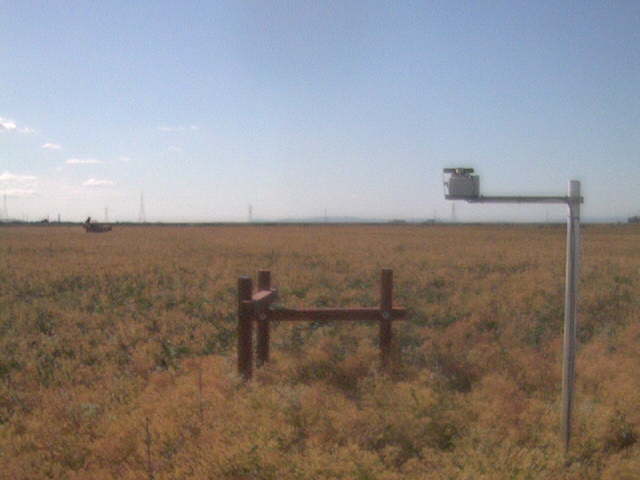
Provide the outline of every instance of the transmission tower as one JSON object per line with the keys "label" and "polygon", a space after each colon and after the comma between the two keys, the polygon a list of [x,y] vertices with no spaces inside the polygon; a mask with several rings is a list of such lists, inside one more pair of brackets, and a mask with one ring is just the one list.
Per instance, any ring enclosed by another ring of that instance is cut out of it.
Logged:
{"label": "transmission tower", "polygon": [[109,222],[109,218],[108,207],[105,207],[104,212],[104,222],[107,223]]}
{"label": "transmission tower", "polygon": [[9,219],[7,204],[7,196],[5,193],[3,196],[3,208],[1,213],[0,211],[0,216],[2,220],[6,221],[10,220]]}
{"label": "transmission tower", "polygon": [[138,218],[138,222],[141,223],[146,223],[146,217],[144,204],[144,200],[143,193],[141,193],[140,198],[140,206]]}
{"label": "transmission tower", "polygon": [[248,207],[248,222],[251,223],[252,223],[253,219],[253,209],[251,203]]}
{"label": "transmission tower", "polygon": [[451,217],[451,222],[453,223],[457,223],[457,217],[456,213],[455,202],[452,202]]}

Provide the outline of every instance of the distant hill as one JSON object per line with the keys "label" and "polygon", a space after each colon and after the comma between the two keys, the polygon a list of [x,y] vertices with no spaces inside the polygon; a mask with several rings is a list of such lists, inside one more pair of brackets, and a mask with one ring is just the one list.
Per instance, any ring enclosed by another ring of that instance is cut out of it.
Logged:
{"label": "distant hill", "polygon": [[267,221],[265,222],[286,223],[384,223],[389,221],[385,219],[344,216],[339,216],[337,217],[307,217],[297,218],[291,217]]}

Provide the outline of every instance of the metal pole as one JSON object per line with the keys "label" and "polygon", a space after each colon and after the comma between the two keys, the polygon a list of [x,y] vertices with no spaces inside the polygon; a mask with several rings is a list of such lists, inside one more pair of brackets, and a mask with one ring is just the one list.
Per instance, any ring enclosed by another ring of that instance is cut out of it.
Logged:
{"label": "metal pole", "polygon": [[[580,181],[570,180],[568,188],[568,196],[564,197],[556,196],[484,196],[480,195],[470,196],[466,191],[459,194],[451,195],[445,191],[445,198],[453,200],[465,200],[470,203],[560,203],[568,205],[569,213],[567,227],[566,279],[563,351],[562,408],[562,421],[561,426],[565,455],[569,452],[571,436],[572,414],[574,399],[576,344],[576,326],[578,290],[578,281],[580,266],[580,205],[583,200],[580,194]],[[467,175],[473,173],[473,169],[455,169],[445,168],[444,173]],[[467,179],[472,182],[472,177]]]}
{"label": "metal pole", "polygon": [[567,228],[566,284],[565,291],[564,337],[563,350],[562,416],[562,435],[565,455],[569,452],[571,436],[572,414],[574,399],[576,340],[576,323],[578,288],[578,280],[580,264],[580,182],[572,179],[569,183],[569,197],[568,201],[569,213]]}

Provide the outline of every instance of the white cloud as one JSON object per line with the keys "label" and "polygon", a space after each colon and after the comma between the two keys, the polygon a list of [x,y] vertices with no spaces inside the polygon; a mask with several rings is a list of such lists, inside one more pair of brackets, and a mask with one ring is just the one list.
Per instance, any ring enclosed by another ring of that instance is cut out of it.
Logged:
{"label": "white cloud", "polygon": [[0,130],[8,130],[6,131],[16,130],[17,126],[14,121],[6,119],[0,117]]}
{"label": "white cloud", "polygon": [[41,148],[51,150],[59,150],[62,148],[61,145],[55,143],[51,143],[47,142],[41,146]]}
{"label": "white cloud", "polygon": [[37,185],[37,177],[30,175],[13,174],[5,170],[0,176],[0,194],[10,197],[31,197],[35,195],[35,188]]}
{"label": "white cloud", "polygon": [[175,146],[169,146],[167,150],[170,152],[180,153],[183,151],[182,148]]}
{"label": "white cloud", "polygon": [[13,131],[21,133],[33,133],[34,131],[32,128],[24,126],[19,127],[15,121],[1,117],[0,118],[0,131]]}
{"label": "white cloud", "polygon": [[37,177],[30,175],[20,175],[12,174],[8,171],[4,171],[0,176],[0,183],[14,183],[23,184],[28,183],[26,184],[34,183],[37,179]]}
{"label": "white cloud", "polygon": [[83,185],[81,186],[90,187],[104,187],[111,186],[115,185],[115,182],[105,179],[100,179],[90,178],[81,184]]}
{"label": "white cloud", "polygon": [[189,131],[187,130],[194,131],[199,130],[199,127],[196,125],[189,125],[187,126],[181,125],[177,126],[163,126],[157,127],[159,131],[168,132],[176,132]]}
{"label": "white cloud", "polygon": [[29,198],[37,196],[34,189],[27,189],[12,188],[8,189],[0,189],[0,195],[6,195],[7,197],[20,198]]}
{"label": "white cloud", "polygon": [[118,160],[122,162],[126,162],[125,163],[130,161],[131,160],[130,157],[125,156],[122,156],[118,157]]}
{"label": "white cloud", "polygon": [[93,158],[68,158],[65,163],[68,164],[99,164],[103,163],[103,162],[97,159]]}

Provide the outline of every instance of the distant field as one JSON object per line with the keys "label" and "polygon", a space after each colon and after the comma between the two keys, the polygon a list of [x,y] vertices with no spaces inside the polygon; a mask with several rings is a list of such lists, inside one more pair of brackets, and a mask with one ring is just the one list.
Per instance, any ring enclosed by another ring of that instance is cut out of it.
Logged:
{"label": "distant field", "polygon": [[[568,468],[564,468],[559,439],[559,424],[565,240],[565,227],[517,226],[315,226],[181,227],[116,227],[108,234],[86,234],[79,226],[0,227],[0,477],[15,479],[201,479],[504,479],[636,479],[640,468],[640,225],[583,227],[583,255],[579,315],[575,438]],[[236,278],[270,268],[283,305],[291,306],[370,306],[377,306],[379,270],[386,267],[395,270],[395,302],[409,308],[408,320],[394,324],[399,362],[392,379],[378,374],[377,326],[365,324],[282,324],[272,333],[272,360],[247,386],[235,375]]]}

